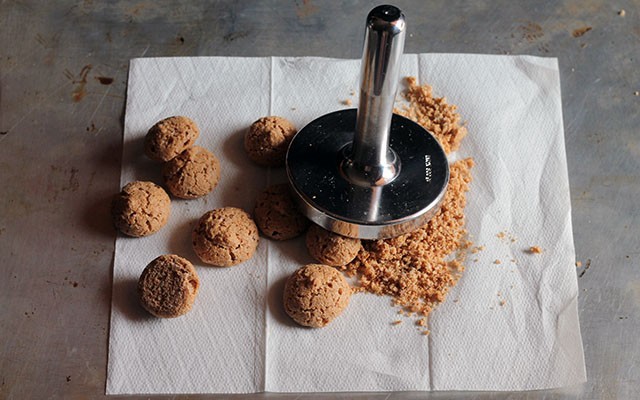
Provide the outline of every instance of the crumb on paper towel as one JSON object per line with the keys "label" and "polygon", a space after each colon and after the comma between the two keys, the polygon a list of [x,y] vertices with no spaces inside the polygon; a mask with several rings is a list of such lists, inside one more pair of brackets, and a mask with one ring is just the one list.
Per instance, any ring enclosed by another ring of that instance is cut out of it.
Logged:
{"label": "crumb on paper towel", "polygon": [[342,104],[346,106],[352,106],[352,104],[353,104],[351,99],[344,99],[346,100],[342,100],[341,103]]}
{"label": "crumb on paper towel", "polygon": [[391,324],[395,326],[396,326],[402,323],[402,320],[396,320],[391,323]]}
{"label": "crumb on paper towel", "polygon": [[498,265],[501,264],[501,260],[497,259],[494,261],[494,264]]}
{"label": "crumb on paper towel", "polygon": [[496,234],[497,238],[506,243],[507,242],[515,243],[517,241],[517,237],[507,231],[502,231]]}
{"label": "crumb on paper towel", "polygon": [[438,140],[447,154],[456,151],[459,147],[462,140],[467,135],[467,129],[460,124],[460,116],[457,112],[457,107],[452,104],[448,104],[445,97],[433,97],[431,85],[417,85],[415,77],[405,77],[407,88],[403,95],[410,104],[399,109],[393,111],[415,121],[433,134]]}
{"label": "crumb on paper towel", "polygon": [[541,254],[543,251],[541,247],[537,246],[532,246],[528,249],[528,253],[533,254]]}

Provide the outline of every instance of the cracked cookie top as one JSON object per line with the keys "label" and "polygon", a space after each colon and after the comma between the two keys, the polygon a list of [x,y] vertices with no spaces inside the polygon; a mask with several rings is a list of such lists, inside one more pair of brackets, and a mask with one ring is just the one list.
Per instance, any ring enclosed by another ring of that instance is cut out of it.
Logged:
{"label": "cracked cookie top", "polygon": [[150,158],[157,161],[169,161],[190,147],[194,144],[199,135],[199,129],[195,122],[187,117],[181,116],[172,116],[158,122],[151,127],[145,136],[144,147],[145,154]]}
{"label": "cracked cookie top", "polygon": [[261,232],[266,236],[275,240],[287,240],[298,236],[305,232],[310,222],[298,209],[291,194],[290,189],[288,184],[276,184],[267,187],[258,195],[254,212],[256,222]]}
{"label": "cracked cookie top", "polygon": [[158,231],[167,223],[170,213],[171,203],[168,195],[163,188],[151,182],[143,181],[135,181],[126,185],[119,194],[115,196],[112,202],[111,212],[115,227],[121,232],[127,235],[135,237],[148,236]]}
{"label": "cracked cookie top", "polygon": [[319,264],[309,264],[294,272],[286,281],[283,298],[285,311],[292,319],[300,325],[317,328],[325,326],[339,316],[348,305],[352,290],[343,275],[335,268]]}
{"label": "cracked cookie top", "polygon": [[194,251],[203,262],[215,266],[226,267],[239,264],[250,259],[256,251],[259,239],[257,226],[251,218],[248,213],[238,208],[230,207],[225,207],[206,212],[199,220],[192,233],[192,242]]}
{"label": "cracked cookie top", "polygon": [[217,158],[208,150],[199,146],[193,146],[169,161],[165,163],[162,173],[166,185],[171,194],[177,197],[185,199],[192,199],[204,196],[212,191],[218,184],[220,177],[220,164]]}
{"label": "cracked cookie top", "polygon": [[263,166],[284,166],[286,153],[288,146],[297,130],[293,124],[285,118],[277,116],[267,116],[259,119],[252,124],[244,136],[244,147],[246,152],[251,160]]}
{"label": "cracked cookie top", "polygon": [[313,223],[307,232],[306,239],[306,245],[310,255],[319,262],[331,266],[342,266],[347,264],[353,260],[357,255],[361,248],[361,244],[360,239],[349,238],[326,230]]}

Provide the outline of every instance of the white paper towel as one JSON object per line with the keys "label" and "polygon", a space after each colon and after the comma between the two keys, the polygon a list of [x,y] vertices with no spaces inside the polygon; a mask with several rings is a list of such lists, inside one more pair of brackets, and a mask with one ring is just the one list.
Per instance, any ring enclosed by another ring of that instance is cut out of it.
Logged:
{"label": "white paper towel", "polygon": [[[577,312],[577,287],[557,61],[549,58],[443,54],[404,55],[401,73],[432,85],[436,95],[445,95],[468,123],[468,132],[457,157],[474,157],[476,164],[466,210],[468,230],[474,242],[486,249],[469,257],[463,278],[430,317],[430,336],[422,336],[409,321],[397,326],[389,324],[398,317],[388,298],[364,294],[355,295],[345,313],[324,329],[299,328],[285,315],[280,301],[285,277],[302,265],[311,261],[301,238],[281,243],[262,238],[254,259],[235,267],[220,269],[203,265],[190,248],[190,230],[202,213],[221,206],[237,206],[251,212],[257,193],[269,183],[285,182],[284,170],[259,168],[250,162],[241,148],[244,131],[255,119],[267,115],[282,115],[301,127],[322,114],[346,107],[341,102],[349,98],[357,105],[359,60],[308,58],[166,58],[131,60],[126,110],[121,185],[140,178],[161,183],[159,165],[144,158],[141,141],[151,124],[170,115],[189,115],[202,129],[197,144],[213,151],[222,163],[221,182],[212,194],[197,200],[173,200],[170,221],[158,234],[145,238],[118,237],[116,243],[107,388],[107,393],[235,393],[275,391],[521,390],[550,388],[584,382],[585,368]],[[201,290],[191,313],[168,321],[152,318],[137,303],[134,286],[143,268],[156,256],[173,252],[192,260],[201,278]],[[544,253],[534,256],[523,251],[536,244]]]}

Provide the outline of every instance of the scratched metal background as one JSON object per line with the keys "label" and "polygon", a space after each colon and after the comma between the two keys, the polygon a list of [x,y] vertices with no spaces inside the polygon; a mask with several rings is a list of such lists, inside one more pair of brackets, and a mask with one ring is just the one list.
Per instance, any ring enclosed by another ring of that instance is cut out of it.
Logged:
{"label": "scratched metal background", "polygon": [[[360,58],[363,17],[378,2],[364,1],[121,1],[22,1],[0,0],[0,398],[102,398],[105,386],[112,261],[115,235],[107,217],[109,196],[118,191],[124,105],[128,59],[143,56],[316,56]],[[411,23],[406,52],[455,52],[557,56],[560,63],[573,218],[580,291],[579,308],[589,381],[584,385],[560,390],[520,393],[414,393],[334,395],[330,398],[405,399],[429,398],[636,399],[640,392],[640,229],[639,224],[640,172],[640,96],[634,93],[640,90],[640,0],[605,1],[577,0],[521,1],[397,0]],[[305,395],[301,398],[319,398],[328,396]],[[240,399],[254,396],[228,396]]]}

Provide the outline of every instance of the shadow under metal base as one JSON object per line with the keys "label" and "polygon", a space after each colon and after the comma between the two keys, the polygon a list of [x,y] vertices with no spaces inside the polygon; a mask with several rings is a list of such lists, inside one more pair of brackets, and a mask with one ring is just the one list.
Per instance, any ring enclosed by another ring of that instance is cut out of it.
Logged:
{"label": "shadow under metal base", "polygon": [[412,231],[426,224],[437,212],[445,194],[449,179],[449,165],[444,151],[432,134],[416,123],[404,117],[393,114],[390,132],[390,147],[400,160],[400,172],[393,181],[383,186],[367,186],[355,184],[347,180],[341,171],[345,150],[353,141],[357,112],[355,108],[327,114],[311,122],[296,135],[289,146],[286,163],[287,174],[299,206],[308,218],[324,228],[345,236],[366,239],[376,239],[394,237]]}

